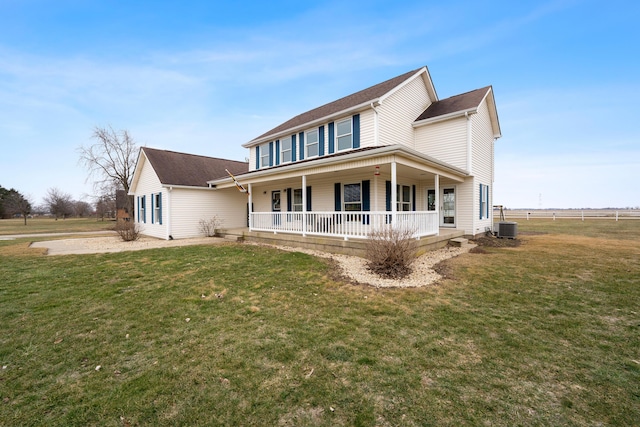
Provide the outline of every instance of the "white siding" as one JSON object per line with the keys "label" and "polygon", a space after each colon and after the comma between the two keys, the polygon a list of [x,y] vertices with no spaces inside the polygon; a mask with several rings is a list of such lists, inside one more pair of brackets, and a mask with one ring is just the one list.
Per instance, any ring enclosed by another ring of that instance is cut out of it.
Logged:
{"label": "white siding", "polygon": [[[472,115],[472,156],[474,176],[473,211],[474,225],[472,234],[476,234],[483,233],[487,227],[492,227],[493,185],[493,143],[494,139],[489,110],[485,99],[480,105],[477,114]],[[489,185],[489,217],[485,219],[480,219],[480,184]]]}
{"label": "white siding", "polygon": [[198,237],[203,237],[199,226],[200,220],[208,220],[215,216],[221,221],[221,228],[237,228],[246,226],[247,210],[247,194],[238,192],[235,188],[220,190],[174,188],[171,192],[171,236],[175,239]]}
{"label": "white siding", "polygon": [[422,153],[440,160],[452,165],[466,170],[467,166],[467,118],[461,117],[419,127],[415,129],[415,149]]}
{"label": "white siding", "polygon": [[412,124],[416,119],[432,102],[428,95],[424,82],[422,78],[416,78],[401,88],[384,100],[378,108],[379,114],[379,145],[390,145],[401,144],[414,149],[414,132]]}
{"label": "white siding", "polygon": [[360,113],[360,147],[368,147],[375,146],[375,141],[374,112],[371,108]]}
{"label": "white siding", "polygon": [[[163,239],[167,237],[167,221],[168,209],[166,209],[167,203],[167,196],[156,174],[151,165],[143,155],[141,158],[143,162],[134,197],[134,204],[133,208],[136,222],[138,222],[142,234]],[[152,194],[162,193],[162,224],[159,223],[158,219],[154,217],[154,224],[151,220],[152,204],[151,200]],[[146,196],[146,208],[145,219],[138,218],[139,212],[139,197]]]}
{"label": "white siding", "polygon": [[253,147],[249,148],[249,171],[257,170],[256,169],[256,147]]}

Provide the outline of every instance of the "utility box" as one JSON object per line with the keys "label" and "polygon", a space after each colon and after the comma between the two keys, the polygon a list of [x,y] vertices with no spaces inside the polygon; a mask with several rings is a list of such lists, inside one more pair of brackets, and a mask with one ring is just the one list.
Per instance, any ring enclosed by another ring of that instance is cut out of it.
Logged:
{"label": "utility box", "polygon": [[512,222],[502,221],[498,223],[497,238],[504,238],[515,239],[517,236],[517,222]]}

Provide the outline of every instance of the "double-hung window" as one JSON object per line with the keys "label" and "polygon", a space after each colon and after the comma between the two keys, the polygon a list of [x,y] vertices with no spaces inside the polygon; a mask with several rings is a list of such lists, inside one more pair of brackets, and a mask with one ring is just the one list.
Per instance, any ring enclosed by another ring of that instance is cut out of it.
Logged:
{"label": "double-hung window", "polygon": [[411,187],[406,185],[397,185],[397,211],[411,211],[412,204],[411,195]]}
{"label": "double-hung window", "polygon": [[344,120],[338,121],[336,124],[336,133],[337,149],[338,151],[352,148],[353,144],[353,134],[352,117]]}
{"label": "double-hung window", "polygon": [[146,221],[146,196],[140,196],[138,199],[139,207],[138,211],[139,213],[138,218],[138,222],[145,223]]}
{"label": "double-hung window", "polygon": [[157,193],[152,195],[152,200],[154,213],[153,217],[155,223],[162,224],[162,197],[161,193]]}
{"label": "double-hung window", "polygon": [[292,208],[294,212],[302,212],[303,210],[303,200],[302,189],[294,189],[293,192],[293,197]]}
{"label": "double-hung window", "polygon": [[314,129],[306,133],[306,143],[305,141],[306,149],[306,157],[311,157],[318,156],[319,152],[319,139],[318,130]]}
{"label": "double-hung window", "polygon": [[354,184],[345,184],[343,188],[344,198],[344,211],[362,211],[362,194],[361,183]]}
{"label": "double-hung window", "polygon": [[479,218],[484,219],[489,218],[489,186],[487,185],[480,184],[480,213]]}
{"label": "double-hung window", "polygon": [[280,148],[281,152],[280,155],[281,163],[291,162],[292,160],[292,144],[291,137],[289,136],[285,138],[283,138],[280,142]]}
{"label": "double-hung window", "polygon": [[270,146],[268,143],[259,146],[260,160],[260,168],[270,167]]}

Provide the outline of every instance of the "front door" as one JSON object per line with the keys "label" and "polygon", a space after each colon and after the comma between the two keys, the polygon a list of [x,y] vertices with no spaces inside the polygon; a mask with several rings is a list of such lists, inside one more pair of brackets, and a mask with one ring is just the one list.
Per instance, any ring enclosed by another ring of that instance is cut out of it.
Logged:
{"label": "front door", "polygon": [[443,188],[442,193],[441,220],[441,226],[446,227],[455,227],[455,188]]}
{"label": "front door", "polygon": [[281,193],[278,189],[278,191],[272,191],[272,202],[273,222],[274,225],[280,225],[281,223],[281,214],[280,216],[281,208]]}

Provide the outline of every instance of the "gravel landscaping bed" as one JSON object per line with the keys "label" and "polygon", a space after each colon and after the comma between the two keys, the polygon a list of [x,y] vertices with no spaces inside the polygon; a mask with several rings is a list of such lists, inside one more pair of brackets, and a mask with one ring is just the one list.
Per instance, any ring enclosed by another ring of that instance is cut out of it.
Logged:
{"label": "gravel landscaping bed", "polygon": [[407,278],[396,280],[383,278],[373,273],[367,268],[365,259],[360,257],[328,253],[300,248],[277,246],[281,250],[301,252],[335,261],[341,267],[342,275],[357,284],[368,285],[378,288],[407,288],[428,286],[440,280],[442,276],[434,270],[434,266],[440,262],[468,252],[477,245],[473,244],[465,244],[460,247],[452,247],[448,246],[437,250],[429,251],[418,257],[412,265],[413,271]]}

